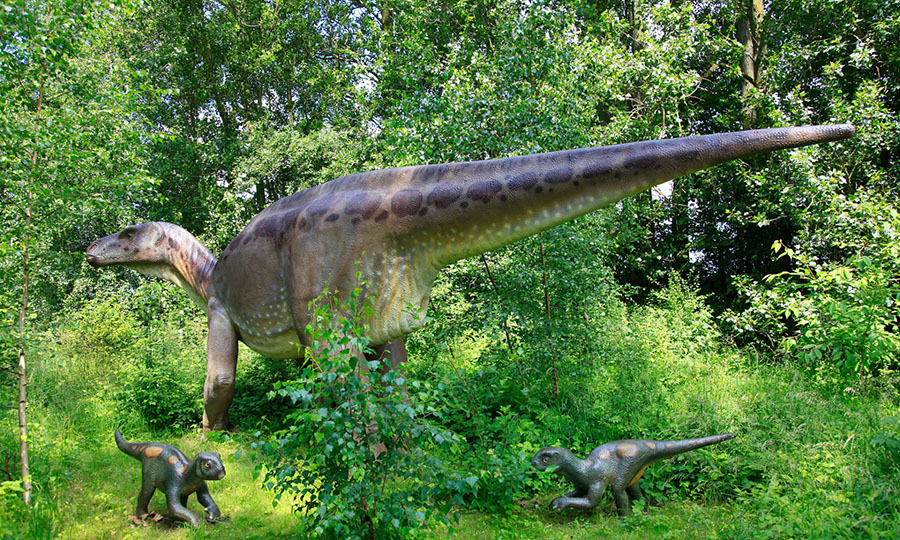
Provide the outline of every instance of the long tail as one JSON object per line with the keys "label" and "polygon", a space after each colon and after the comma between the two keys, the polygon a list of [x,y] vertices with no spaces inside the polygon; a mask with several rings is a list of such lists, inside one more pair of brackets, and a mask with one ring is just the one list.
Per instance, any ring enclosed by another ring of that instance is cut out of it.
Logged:
{"label": "long tail", "polygon": [[[853,125],[841,125],[776,128],[651,141],[523,156],[487,161],[414,167],[379,173],[393,176],[393,189],[399,189],[391,200],[401,211],[413,244],[425,249],[434,267],[439,268],[457,260],[493,249],[539,232],[674,178],[728,161],[770,151],[845,139],[854,133]],[[406,199],[412,200],[420,214],[402,211]],[[398,232],[406,227],[399,223],[391,228]]]}
{"label": "long tail", "polygon": [[118,448],[124,453],[139,460],[141,459],[141,451],[145,443],[133,443],[125,440],[117,428],[114,433],[116,443]]}
{"label": "long tail", "polygon": [[734,438],[736,434],[730,433],[700,438],[669,441],[659,441],[655,460],[663,459],[678,454],[686,452]]}

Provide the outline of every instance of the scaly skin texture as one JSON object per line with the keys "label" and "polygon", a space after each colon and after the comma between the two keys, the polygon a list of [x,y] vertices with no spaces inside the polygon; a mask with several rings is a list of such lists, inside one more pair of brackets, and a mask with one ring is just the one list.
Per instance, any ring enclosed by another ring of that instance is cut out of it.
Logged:
{"label": "scaly skin texture", "polygon": [[607,486],[612,489],[618,513],[622,516],[631,515],[631,501],[642,498],[642,493],[637,483],[644,471],[649,465],[671,456],[734,438],[734,433],[703,438],[669,441],[634,439],[610,442],[597,447],[583,460],[576,457],[567,448],[551,447],[541,449],[531,460],[532,466],[540,471],[555,467],[555,472],[563,476],[575,486],[575,490],[552,501],[551,508],[562,509],[569,507],[589,509],[598,506],[600,496]]}
{"label": "scaly skin texture", "polygon": [[196,528],[202,524],[204,518],[187,508],[188,496],[195,492],[200,503],[207,511],[209,518],[214,519],[221,516],[220,511],[210,495],[206,484],[206,480],[219,480],[225,476],[225,470],[219,454],[214,452],[199,452],[192,461],[188,461],[185,455],[173,446],[159,443],[138,443],[125,441],[118,429],[114,431],[118,449],[142,462],[142,484],[138,499],[136,513],[139,517],[148,514],[148,505],[156,489],[164,492],[169,513],[175,518],[188,522]]}
{"label": "scaly skin texture", "polygon": [[432,285],[439,270],[459,259],[488,251],[537,233],[681,175],[757,153],[843,139],[854,133],[850,125],[771,129],[652,141],[473,162],[385,169],[343,177],[283,198],[259,213],[229,245],[218,260],[187,231],[169,223],[153,222],[132,226],[91,243],[85,255],[92,266],[125,265],[143,273],[166,278],[184,287],[208,315],[208,368],[204,391],[204,430],[229,428],[227,410],[233,398],[238,341],[271,358],[302,358],[301,347],[310,345],[304,328],[311,322],[308,304],[328,289],[339,306],[359,283],[355,275],[358,268],[374,310],[368,321],[370,341],[397,366],[407,358],[402,336],[422,325]]}

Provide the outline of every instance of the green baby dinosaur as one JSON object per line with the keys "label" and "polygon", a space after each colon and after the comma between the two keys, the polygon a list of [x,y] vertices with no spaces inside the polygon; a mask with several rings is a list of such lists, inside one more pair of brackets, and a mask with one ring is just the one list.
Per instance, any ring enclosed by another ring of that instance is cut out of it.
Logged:
{"label": "green baby dinosaur", "polygon": [[558,447],[547,447],[538,451],[531,461],[532,466],[539,471],[551,470],[563,476],[575,485],[575,490],[551,501],[551,509],[562,509],[570,507],[590,509],[598,506],[600,496],[608,485],[612,488],[618,513],[622,516],[631,515],[631,502],[636,499],[642,499],[643,495],[637,483],[644,471],[649,465],[671,456],[734,438],[736,434],[725,434],[702,438],[671,441],[633,439],[610,442],[597,447],[583,460],[575,457],[569,449]]}
{"label": "green baby dinosaur", "polygon": [[129,442],[124,439],[118,429],[115,429],[115,438],[118,448],[124,453],[141,461],[142,465],[142,486],[139,494],[136,513],[139,517],[148,514],[148,505],[156,489],[165,493],[168,510],[173,517],[188,522],[196,528],[202,524],[203,518],[186,507],[189,495],[196,492],[198,500],[206,510],[211,520],[221,517],[220,510],[213,500],[206,484],[206,480],[219,480],[225,476],[225,470],[219,454],[215,452],[198,452],[193,461],[189,461],[183,453],[171,445],[149,442],[141,443]]}

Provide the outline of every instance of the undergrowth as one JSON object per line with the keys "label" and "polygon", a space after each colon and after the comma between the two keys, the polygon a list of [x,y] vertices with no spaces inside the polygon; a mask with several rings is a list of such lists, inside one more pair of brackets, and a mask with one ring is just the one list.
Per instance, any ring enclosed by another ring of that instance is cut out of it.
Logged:
{"label": "undergrowth", "polygon": [[[561,349],[556,359],[560,385],[555,397],[551,385],[534,383],[548,374],[519,369],[529,360],[488,344],[474,353],[411,347],[407,379],[445,387],[430,406],[439,411],[438,426],[461,437],[452,454],[433,446],[427,453],[452,469],[477,478],[472,496],[465,498],[459,538],[561,538],[570,536],[708,538],[896,538],[900,529],[900,414],[896,384],[885,378],[868,380],[864,395],[852,380],[841,385],[840,374],[821,370],[811,373],[768,361],[729,345],[702,299],[690,286],[676,282],[643,308],[630,308],[613,299],[589,313],[591,350],[589,358]],[[304,537],[308,532],[286,504],[272,509],[273,494],[253,479],[253,465],[248,458],[235,459],[236,444],[200,442],[201,386],[205,371],[203,314],[186,311],[180,318],[139,317],[127,300],[95,299],[43,335],[32,348],[30,391],[31,466],[36,491],[34,508],[24,509],[16,491],[15,410],[0,415],[0,444],[6,477],[0,488],[0,538],[149,538],[160,531],[129,527],[139,483],[139,465],[114,449],[111,431],[119,426],[129,439],[173,442],[191,454],[214,445],[224,452],[229,476],[211,490],[230,523],[193,531],[181,527],[167,533],[171,538],[230,537]],[[550,512],[546,507],[552,498],[571,489],[554,476],[533,472],[527,461],[541,446],[568,446],[580,457],[602,442],[631,437],[673,439],[723,433],[734,432],[738,438],[651,465],[640,481],[650,502],[625,521],[615,517],[611,496],[604,495],[596,512]],[[243,350],[239,362],[238,395],[233,416],[241,428],[269,434],[284,427],[289,399],[266,397],[276,381],[295,380],[301,371],[295,364],[262,359]],[[431,534],[441,537],[446,532],[438,526]]]}

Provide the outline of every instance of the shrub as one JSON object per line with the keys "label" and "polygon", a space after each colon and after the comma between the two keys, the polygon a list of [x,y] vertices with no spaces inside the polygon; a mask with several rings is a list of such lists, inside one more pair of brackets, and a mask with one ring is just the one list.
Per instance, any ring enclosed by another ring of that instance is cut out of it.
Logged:
{"label": "shrub", "polygon": [[288,426],[269,439],[250,443],[265,466],[265,485],[274,490],[276,502],[289,495],[303,520],[316,535],[344,538],[401,538],[410,536],[417,528],[438,522],[448,524],[457,516],[451,511],[476,489],[477,477],[448,473],[436,453],[454,453],[458,438],[449,431],[435,427],[428,419],[439,414],[430,404],[442,388],[433,389],[416,381],[407,387],[401,371],[387,369],[390,360],[361,360],[361,353],[371,352],[365,330],[357,323],[371,313],[371,307],[360,302],[360,289],[355,289],[344,305],[338,305],[326,289],[324,298],[310,304],[316,320],[306,329],[313,341],[309,363],[301,379],[276,384],[272,394],[289,398],[295,407],[287,419]]}

